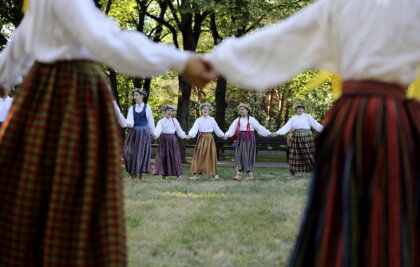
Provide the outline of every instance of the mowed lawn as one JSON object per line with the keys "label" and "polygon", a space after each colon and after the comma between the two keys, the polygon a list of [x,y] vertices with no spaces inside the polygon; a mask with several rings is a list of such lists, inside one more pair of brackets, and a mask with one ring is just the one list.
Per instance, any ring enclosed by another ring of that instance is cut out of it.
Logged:
{"label": "mowed lawn", "polygon": [[255,181],[233,181],[234,168],[230,167],[219,168],[219,173],[222,179],[218,181],[212,181],[209,176],[202,176],[198,181],[189,181],[187,178],[189,174],[188,168],[184,168],[184,176],[180,183],[171,178],[162,182],[159,176],[147,175],[145,181],[125,179],[125,198],[129,255],[130,266],[285,266],[297,233],[307,194],[308,178],[287,180],[288,170],[276,168],[260,168],[255,170]]}

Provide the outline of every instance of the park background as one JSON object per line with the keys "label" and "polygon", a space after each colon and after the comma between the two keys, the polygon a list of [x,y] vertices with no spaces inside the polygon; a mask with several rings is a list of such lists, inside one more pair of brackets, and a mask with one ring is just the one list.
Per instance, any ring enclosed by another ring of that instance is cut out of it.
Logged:
{"label": "park background", "polygon": [[[176,116],[184,130],[188,131],[199,114],[198,105],[203,102],[211,102],[214,108],[213,115],[222,130],[226,130],[237,115],[237,105],[242,102],[251,104],[252,114],[262,125],[272,131],[279,129],[294,113],[293,106],[299,102],[304,102],[308,111],[317,121],[322,121],[333,101],[329,81],[315,89],[309,89],[304,85],[318,74],[314,69],[299,74],[288,82],[265,92],[257,93],[232,86],[221,77],[202,90],[192,87],[180,76],[173,72],[149,79],[128,76],[106,66],[102,66],[109,80],[109,84],[124,115],[133,103],[131,90],[135,87],[142,89],[149,93],[147,104],[153,109],[156,122],[163,115],[158,111],[161,106],[168,104],[178,107]],[[310,0],[160,0],[95,0],[96,5],[106,14],[113,18],[120,28],[142,32],[154,41],[176,46],[180,49],[204,54],[228,37],[240,37],[265,26],[281,21],[311,2]],[[0,0],[0,50],[4,48],[11,35],[23,16],[21,9],[23,0]],[[192,141],[181,141],[181,152],[185,162],[185,144]]]}
{"label": "park background", "polygon": [[[287,180],[288,170],[283,168],[257,168],[255,172],[256,180],[251,182],[233,182],[234,167],[219,167],[219,174],[223,180],[216,182],[205,176],[195,182],[186,181],[185,177],[180,184],[171,179],[164,181],[149,174],[144,181],[125,179],[125,195],[127,227],[130,266],[285,266],[295,239],[306,196],[309,179],[305,177],[294,180]],[[199,114],[198,105],[203,102],[210,102],[215,110],[212,115],[224,132],[237,115],[236,106],[242,102],[251,104],[252,115],[263,125],[272,131],[277,130],[294,114],[293,105],[301,101],[306,105],[308,113],[321,122],[333,101],[329,81],[315,89],[309,89],[304,85],[318,74],[315,70],[309,70],[296,76],[286,83],[262,93],[249,91],[230,85],[222,77],[201,90],[192,87],[180,76],[173,72],[149,79],[128,76],[106,66],[102,66],[116,99],[124,115],[133,103],[131,91],[134,86],[150,93],[146,103],[153,109],[156,122],[162,116],[157,110],[162,106],[168,104],[178,107],[176,115],[184,130],[188,131]],[[181,49],[204,54],[228,37],[240,37],[286,18],[311,2],[310,0],[94,0],[95,4],[106,14],[113,18],[120,28],[142,32],[154,41],[173,45]],[[5,45],[22,18],[22,0],[0,0],[0,50],[4,49]],[[185,146],[194,144],[192,139],[190,143],[180,142],[183,159],[192,155],[185,155]],[[184,175],[189,176],[189,167],[184,165]],[[258,160],[279,160],[275,157]],[[12,94],[20,88],[12,88]]]}

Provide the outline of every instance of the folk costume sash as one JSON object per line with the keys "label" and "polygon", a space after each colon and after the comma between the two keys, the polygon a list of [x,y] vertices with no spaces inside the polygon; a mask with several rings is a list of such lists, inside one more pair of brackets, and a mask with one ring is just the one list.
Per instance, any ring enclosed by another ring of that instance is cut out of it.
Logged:
{"label": "folk costume sash", "polygon": [[24,14],[27,10],[29,5],[29,0],[24,0],[22,7],[22,11]]}
{"label": "folk costume sash", "polygon": [[[241,126],[240,122],[240,118],[239,116],[238,121],[237,128],[235,134],[231,137],[233,138],[231,138],[233,142],[236,142],[237,138],[238,134],[239,135]],[[250,127],[249,116],[248,119],[246,134],[246,139],[247,141],[251,140],[251,134]]]}
{"label": "folk costume sash", "polygon": [[[335,100],[339,98],[343,93],[343,89],[341,76],[335,73],[331,73],[324,70],[321,70],[316,78],[313,79],[306,84],[309,89],[313,89],[317,87],[330,80],[332,84],[332,95]],[[420,101],[420,64],[417,68],[418,74],[416,80],[411,83],[408,88],[406,96],[409,99],[416,99]]]}

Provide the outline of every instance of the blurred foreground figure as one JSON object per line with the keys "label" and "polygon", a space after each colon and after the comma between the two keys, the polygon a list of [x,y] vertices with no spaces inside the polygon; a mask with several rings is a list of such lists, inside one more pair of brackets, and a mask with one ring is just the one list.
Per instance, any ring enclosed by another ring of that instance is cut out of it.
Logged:
{"label": "blurred foreground figure", "polygon": [[420,0],[319,0],[282,22],[242,38],[226,40],[207,56],[218,72],[230,82],[239,86],[261,90],[267,89],[285,82],[297,74],[310,68],[323,69],[340,75],[344,81],[341,95],[323,122],[324,128],[317,143],[314,169],[308,200],[299,234],[290,261],[289,266],[372,266],[420,266],[420,165],[417,155],[420,150],[420,104],[417,100],[404,98],[404,90],[416,77],[416,66],[420,64]]}
{"label": "blurred foreground figure", "polygon": [[0,56],[0,86],[9,86],[22,81],[22,76],[26,75],[21,88],[17,92],[9,115],[0,132],[0,266],[122,266],[126,265],[125,225],[123,207],[121,156],[121,140],[111,94],[101,67],[95,62],[99,61],[128,74],[139,76],[149,76],[161,74],[169,70],[181,71],[187,80],[198,86],[202,86],[212,79],[210,65],[198,56],[178,51],[174,48],[157,44],[149,40],[142,33],[122,31],[89,0],[32,0],[26,14],[6,48]]}

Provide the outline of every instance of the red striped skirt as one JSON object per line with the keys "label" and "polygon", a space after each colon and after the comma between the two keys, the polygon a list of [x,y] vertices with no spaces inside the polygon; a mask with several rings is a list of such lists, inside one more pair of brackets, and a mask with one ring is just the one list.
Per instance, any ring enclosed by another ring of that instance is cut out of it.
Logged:
{"label": "red striped skirt", "polygon": [[111,99],[111,95],[101,68],[95,63],[83,61],[67,61],[51,64],[36,63],[26,78],[22,88],[18,90],[9,114],[0,132],[0,266],[93,266],[126,265],[126,258],[125,230],[123,208],[121,156],[121,139]]}
{"label": "red striped skirt", "polygon": [[307,204],[299,234],[291,258],[289,266],[410,266],[420,266],[420,175],[419,160],[415,156],[420,150],[420,105],[418,101],[404,99],[402,88],[391,84],[369,81],[351,81],[344,84],[344,94],[335,104],[325,119],[325,127],[317,142],[315,165]]}

